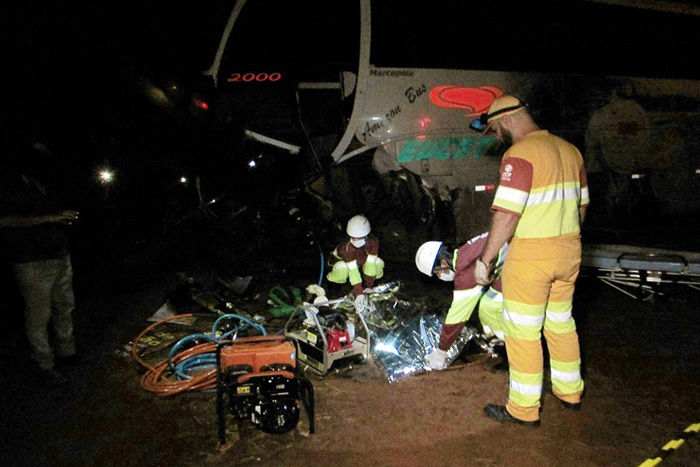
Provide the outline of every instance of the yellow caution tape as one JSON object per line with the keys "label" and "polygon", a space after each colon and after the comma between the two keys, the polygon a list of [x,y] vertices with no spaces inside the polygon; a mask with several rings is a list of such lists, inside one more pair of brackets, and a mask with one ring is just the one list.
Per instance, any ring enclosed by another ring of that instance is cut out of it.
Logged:
{"label": "yellow caution tape", "polygon": [[655,456],[645,460],[639,467],[652,467],[660,464],[665,457],[667,457],[679,447],[684,444],[684,441],[696,435],[700,430],[700,423],[695,423],[686,428],[681,436],[676,439],[672,440],[662,447],[660,451]]}
{"label": "yellow caution tape", "polygon": [[687,433],[692,432],[698,433],[700,430],[700,423],[696,423],[691,425],[683,431]]}
{"label": "yellow caution tape", "polygon": [[676,439],[678,440],[673,440],[666,444],[662,449],[664,451],[672,449],[676,449],[684,443],[684,440],[680,439]]}

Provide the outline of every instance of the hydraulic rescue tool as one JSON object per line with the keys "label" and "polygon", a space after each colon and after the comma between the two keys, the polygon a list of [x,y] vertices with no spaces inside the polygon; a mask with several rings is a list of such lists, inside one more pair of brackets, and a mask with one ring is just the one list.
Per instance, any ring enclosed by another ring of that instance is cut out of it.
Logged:
{"label": "hydraulic rescue tool", "polygon": [[[370,343],[369,331],[362,315],[355,310],[353,301],[346,297],[338,299],[298,307],[288,320],[284,330],[285,335],[294,339],[298,346],[298,361],[305,365],[304,370],[308,369],[318,376],[325,377],[336,363],[353,361],[364,362],[369,357]],[[345,305],[349,310],[342,309],[340,305]]]}
{"label": "hydraulic rescue tool", "polygon": [[293,340],[286,336],[265,336],[245,337],[219,343],[216,350],[217,374],[217,410],[219,442],[222,447],[226,444],[226,419],[224,411],[225,399],[228,398],[229,412],[240,420],[249,419],[261,430],[270,433],[285,433],[295,428],[298,423],[301,403],[308,414],[310,434],[315,432],[314,413],[314,395],[312,383],[300,373],[296,359],[296,348]]}

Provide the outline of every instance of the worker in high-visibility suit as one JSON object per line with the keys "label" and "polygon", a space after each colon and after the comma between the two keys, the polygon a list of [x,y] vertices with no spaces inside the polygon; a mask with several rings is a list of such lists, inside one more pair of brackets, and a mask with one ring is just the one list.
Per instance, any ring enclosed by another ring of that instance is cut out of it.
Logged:
{"label": "worker in high-visibility suit", "polygon": [[349,220],[346,227],[346,232],[349,238],[339,244],[332,253],[329,262],[332,268],[327,277],[330,282],[343,284],[349,281],[351,285],[356,307],[363,307],[367,305],[367,299],[364,293],[364,289],[373,287],[375,279],[382,278],[384,270],[384,262],[379,256],[379,242],[376,237],[370,235],[371,227],[367,217],[360,215],[356,215]]}
{"label": "worker in high-visibility suit", "polygon": [[[474,274],[477,258],[484,247],[488,234],[484,233],[470,240],[458,248],[453,248],[439,241],[424,242],[417,251],[415,259],[417,268],[423,273],[429,276],[436,275],[440,280],[454,282],[453,300],[443,324],[437,348],[426,355],[429,368],[433,370],[443,370],[447,368],[446,359],[448,350],[458,338],[466,323],[470,318],[475,308],[479,305],[479,317],[485,337],[496,337],[500,342],[504,339],[502,315],[502,305],[501,280],[497,277],[488,287],[477,284]],[[500,250],[494,274],[499,276],[506,255],[507,243]]]}
{"label": "worker in high-visibility suit", "polygon": [[572,144],[538,127],[523,102],[515,97],[506,95],[495,100],[481,120],[488,125],[486,131],[510,146],[503,157],[499,184],[492,207],[492,221],[488,239],[476,266],[475,275],[477,282],[487,285],[492,279],[491,274],[502,245],[509,240],[508,255],[502,271],[504,301],[503,316],[510,375],[509,398],[506,406],[491,404],[484,407],[485,415],[499,422],[539,426],[539,411],[543,378],[543,355],[541,337],[543,328],[550,356],[552,391],[567,409],[580,410],[584,385],[582,380],[579,341],[572,313],[572,300],[581,260],[580,225],[584,218],[589,199],[584,161],[579,151]]}

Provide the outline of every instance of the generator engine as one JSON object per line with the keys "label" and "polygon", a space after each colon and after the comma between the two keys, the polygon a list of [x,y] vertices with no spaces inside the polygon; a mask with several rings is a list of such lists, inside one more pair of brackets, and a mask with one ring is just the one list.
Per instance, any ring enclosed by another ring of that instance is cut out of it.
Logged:
{"label": "generator engine", "polygon": [[219,433],[220,443],[224,446],[226,424],[224,411],[225,399],[228,398],[228,412],[240,420],[250,419],[253,424],[264,432],[279,434],[288,432],[297,426],[300,414],[300,407],[302,403],[309,417],[310,432],[314,433],[313,394],[313,387],[310,381],[299,373],[296,362],[296,347],[292,340],[283,336],[260,336],[242,338],[220,344],[217,349],[217,413],[219,420]]}

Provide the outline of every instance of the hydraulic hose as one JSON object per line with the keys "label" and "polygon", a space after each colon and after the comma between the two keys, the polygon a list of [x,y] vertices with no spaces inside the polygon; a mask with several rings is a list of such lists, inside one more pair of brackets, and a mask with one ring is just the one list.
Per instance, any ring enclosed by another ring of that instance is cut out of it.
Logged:
{"label": "hydraulic hose", "polygon": [[[141,384],[144,389],[159,396],[168,396],[191,390],[216,390],[216,349],[219,344],[228,340],[236,340],[227,338],[232,334],[236,336],[239,331],[248,327],[252,327],[267,336],[267,331],[264,327],[242,316],[234,314],[221,315],[212,326],[212,335],[208,335],[199,333],[186,336],[176,343],[171,349],[167,358],[154,366],[143,360],[138,354],[139,342],[147,333],[164,323],[193,316],[191,313],[167,318],[149,326],[137,336],[133,343],[131,354],[134,359],[147,370],[141,380]],[[220,337],[216,338],[218,326],[222,319],[237,319],[242,322],[239,326]],[[206,340],[182,351],[178,350],[188,342]],[[179,379],[172,380],[173,375]]]}
{"label": "hydraulic hose", "polygon": [[324,260],[324,255],[321,247],[320,244],[318,245],[320,256],[320,273],[318,283],[317,285],[321,288],[324,274],[324,267],[325,269]]}

